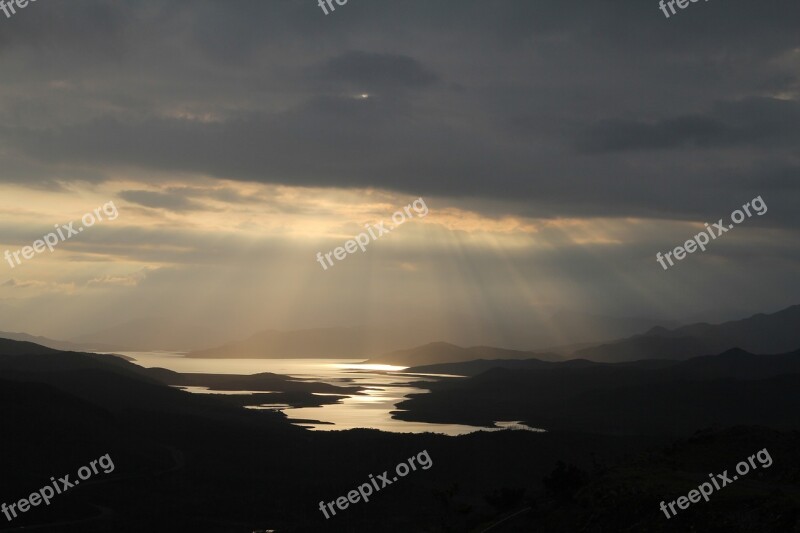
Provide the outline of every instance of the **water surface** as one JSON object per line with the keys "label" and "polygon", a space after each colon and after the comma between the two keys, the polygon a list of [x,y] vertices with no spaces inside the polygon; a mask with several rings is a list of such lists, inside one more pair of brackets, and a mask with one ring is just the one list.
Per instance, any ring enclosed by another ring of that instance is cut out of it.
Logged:
{"label": "water surface", "polygon": [[[535,430],[516,422],[498,422],[495,428],[455,424],[442,424],[396,420],[392,418],[390,413],[397,410],[395,406],[410,394],[426,393],[427,389],[410,384],[436,380],[441,375],[404,373],[405,367],[385,365],[369,365],[361,363],[362,359],[209,359],[187,358],[182,354],[170,352],[117,352],[134,359],[135,363],[148,368],[159,367],[182,373],[235,374],[247,375],[267,372],[286,375],[294,378],[327,383],[342,386],[359,386],[367,388],[363,394],[349,395],[339,403],[318,407],[292,408],[282,404],[270,404],[254,405],[253,408],[274,409],[281,410],[291,419],[304,420],[295,424],[311,429],[328,431],[361,428],[371,428],[389,432],[412,433],[432,432],[450,435],[459,435],[480,431],[498,431],[506,429],[520,429]],[[197,393],[249,394],[253,391],[210,391],[203,387],[184,387],[188,392]]]}

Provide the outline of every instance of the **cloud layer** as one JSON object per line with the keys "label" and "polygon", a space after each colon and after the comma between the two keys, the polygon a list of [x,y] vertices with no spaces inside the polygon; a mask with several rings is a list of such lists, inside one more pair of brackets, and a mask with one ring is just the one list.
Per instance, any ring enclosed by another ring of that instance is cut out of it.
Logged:
{"label": "cloud layer", "polygon": [[[632,314],[649,309],[655,314],[728,305],[757,310],[789,304],[799,296],[796,278],[800,157],[800,3],[712,0],[665,20],[656,1],[411,1],[352,0],[326,17],[313,0],[74,0],[34,4],[0,23],[0,192],[2,245],[19,247],[50,227],[113,197],[127,217],[66,246],[55,271],[36,266],[0,280],[0,318],[36,317],[52,294],[116,294],[109,307],[135,313],[189,299],[196,286],[225,286],[225,269],[254,268],[244,276],[266,300],[275,284],[255,282],[260,264],[276,280],[325,246],[408,199],[424,196],[433,207],[428,231],[411,231],[343,276],[352,289],[373,270],[397,272],[398,288],[372,295],[392,303],[411,293],[442,316],[481,302],[484,316],[523,315],[534,305],[580,307]],[[770,209],[688,267],[665,278],[653,256],[683,242],[699,223],[715,221],[760,194]],[[346,295],[338,292],[319,304],[319,317],[328,316]],[[218,305],[233,310],[249,292],[234,290]],[[339,314],[343,321],[357,323],[364,307]],[[296,320],[271,308],[261,319]],[[101,314],[94,302],[78,322]],[[325,285],[318,280],[307,284],[323,293]],[[363,307],[378,306],[364,294]]]}
{"label": "cloud layer", "polygon": [[311,2],[237,2],[235,7],[215,2],[78,0],[28,9],[0,26],[2,101],[3,180],[47,183],[57,179],[106,179],[121,168],[193,173],[234,180],[330,187],[378,187],[407,193],[520,200],[552,215],[692,216],[700,211],[686,192],[709,199],[724,185],[734,198],[781,189],[770,176],[798,171],[793,146],[800,132],[798,6],[790,2],[755,5],[747,0],[706,4],[668,20],[649,2],[584,2],[555,6],[548,2],[389,2],[351,3],[325,18]]}

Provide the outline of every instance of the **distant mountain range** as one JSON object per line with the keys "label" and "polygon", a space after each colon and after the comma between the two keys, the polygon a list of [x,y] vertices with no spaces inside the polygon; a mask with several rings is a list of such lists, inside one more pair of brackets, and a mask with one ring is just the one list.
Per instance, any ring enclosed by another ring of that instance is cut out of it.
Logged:
{"label": "distant mountain range", "polygon": [[[130,321],[92,333],[70,339],[71,342],[86,346],[92,346],[94,350],[103,351],[123,350],[134,351],[154,351],[159,350],[180,352],[204,348],[223,342],[227,338],[225,333],[217,329],[159,317],[152,317]],[[117,346],[112,350],[107,350],[97,347],[106,345]]]}
{"label": "distant mountain range", "polygon": [[609,339],[625,337],[656,327],[675,328],[682,324],[673,320],[657,319],[645,317],[616,317],[564,310],[559,310],[552,313],[548,318],[529,324],[527,329],[537,332],[539,339],[527,345],[542,351],[548,351],[550,346],[569,344],[595,343]]}
{"label": "distant mountain range", "polygon": [[5,339],[33,343],[56,350],[65,351],[89,351],[93,350],[100,351],[114,351],[120,349],[112,345],[96,344],[85,344],[56,340],[40,336],[35,336],[24,333],[0,332],[0,339]]}
{"label": "distant mountain range", "polygon": [[[422,371],[434,373],[445,372],[440,367],[427,365],[462,362],[456,373],[468,375],[497,366],[490,361],[497,359],[555,361],[566,359],[582,359],[601,362],[618,362],[657,359],[684,359],[737,348],[760,354],[783,353],[800,348],[800,304],[772,314],[758,314],[749,318],[715,325],[703,323],[684,326],[672,329],[657,326],[642,334],[604,343],[579,348],[566,354],[564,348],[556,348],[543,353],[487,347],[462,348],[453,344],[437,342],[372,358],[368,362],[412,366],[426,366]],[[536,361],[516,364],[515,369],[539,365]]]}
{"label": "distant mountain range", "polygon": [[721,352],[735,347],[754,353],[765,354],[786,352],[800,348],[800,305],[796,305],[772,314],[758,314],[745,319],[714,325],[703,323],[684,326],[674,329],[656,327],[642,334],[575,351],[570,357],[609,362],[630,361],[644,359],[686,359],[694,356]]}
{"label": "distant mountain range", "polygon": [[436,364],[460,362],[472,360],[477,358],[496,359],[508,359],[521,360],[533,358],[544,361],[559,361],[563,359],[559,356],[551,353],[539,353],[481,346],[465,348],[445,342],[435,342],[410,349],[393,352],[369,359],[367,362],[371,364],[387,364],[403,366],[432,365]]}
{"label": "distant mountain range", "polygon": [[[368,359],[368,363],[407,366],[420,366],[472,361],[478,359],[491,360],[495,359],[557,361],[565,359],[582,359],[604,362],[618,362],[648,359],[682,359],[739,348],[755,353],[781,353],[800,348],[800,306],[794,306],[772,314],[760,314],[741,320],[714,325],[702,323],[669,329],[657,326],[642,334],[607,342],[537,351],[514,350],[487,346],[462,347],[448,342],[433,342],[406,349],[397,349],[410,342],[407,332],[366,328],[329,328],[288,331],[269,330],[258,333],[245,340],[222,345],[218,347],[190,352],[187,356],[199,358],[339,358]],[[570,320],[577,320],[582,331],[595,319],[587,315],[561,313],[553,316],[565,321],[559,323],[558,329],[565,330],[576,327]],[[623,320],[618,326],[629,325],[633,322]],[[485,368],[492,365],[481,363],[478,367]]]}
{"label": "distant mountain range", "polygon": [[[536,351],[507,349],[481,345],[466,348],[449,342],[432,342],[409,348],[432,332],[405,328],[320,328],[288,331],[268,330],[259,332],[241,341],[224,343],[224,334],[200,326],[158,318],[136,320],[67,341],[61,341],[19,333],[0,333],[0,337],[35,343],[62,351],[104,351],[108,352],[165,350],[188,351],[187,358],[316,358],[363,359],[374,364],[386,364],[415,367],[481,360],[524,360],[559,361],[565,359],[583,359],[601,362],[618,362],[648,359],[681,359],[738,348],[755,353],[781,353],[800,348],[800,304],[772,314],[758,314],[748,318],[714,325],[701,323],[671,328],[656,326],[642,333],[609,341],[556,346]],[[652,324],[654,320],[613,318],[561,311],[549,317],[554,329],[567,333],[564,338],[579,339],[604,332],[628,330],[637,325]],[[489,363],[476,362],[463,371],[467,373],[491,367]]]}
{"label": "distant mountain range", "polygon": [[[636,317],[613,317],[556,309],[534,317],[516,316],[502,322],[502,327],[469,315],[452,315],[449,322],[462,325],[456,331],[446,330],[436,318],[427,319],[423,316],[405,317],[390,324],[364,324],[354,327],[322,327],[293,330],[268,328],[249,335],[250,329],[242,323],[235,330],[195,323],[182,319],[156,316],[131,320],[72,338],[67,340],[79,347],[107,351],[162,351],[193,352],[191,357],[254,358],[334,357],[339,358],[366,358],[439,340],[446,341],[462,346],[493,346],[501,343],[506,347],[523,351],[535,347],[537,352],[566,352],[605,340],[629,336],[656,326],[673,328],[678,325],[675,321]],[[544,348],[557,345],[558,349]]]}

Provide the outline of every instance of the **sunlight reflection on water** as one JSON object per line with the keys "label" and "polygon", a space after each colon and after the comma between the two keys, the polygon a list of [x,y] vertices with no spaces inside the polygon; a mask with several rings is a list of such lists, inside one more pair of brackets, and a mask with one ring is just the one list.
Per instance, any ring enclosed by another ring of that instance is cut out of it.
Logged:
{"label": "sunlight reflection on water", "polygon": [[[118,352],[135,359],[135,363],[148,368],[159,367],[183,373],[236,374],[253,374],[267,372],[287,375],[298,379],[315,381],[341,386],[359,386],[367,388],[362,394],[350,395],[338,403],[319,407],[291,408],[283,404],[264,404],[249,407],[259,409],[277,409],[282,411],[291,419],[302,420],[295,424],[311,429],[327,431],[368,428],[391,432],[408,433],[419,433],[430,432],[451,435],[459,435],[480,431],[499,431],[509,429],[517,430],[544,431],[526,426],[517,422],[497,422],[494,428],[455,424],[444,424],[402,421],[391,418],[391,411],[398,411],[395,405],[411,394],[427,393],[427,389],[411,384],[434,380],[445,375],[403,373],[404,366],[361,364],[361,359],[206,359],[186,358],[181,354],[166,352]],[[211,393],[201,387],[186,387],[190,393]],[[224,394],[247,394],[251,391],[225,391]]]}

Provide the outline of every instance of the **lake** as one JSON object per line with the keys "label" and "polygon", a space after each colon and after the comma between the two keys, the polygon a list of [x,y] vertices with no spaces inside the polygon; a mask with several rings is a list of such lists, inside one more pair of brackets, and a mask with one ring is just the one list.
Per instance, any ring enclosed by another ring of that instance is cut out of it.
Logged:
{"label": "lake", "polygon": [[[492,428],[455,424],[442,424],[404,421],[392,419],[390,412],[397,410],[395,406],[410,394],[424,393],[428,391],[410,383],[436,380],[439,375],[403,373],[405,367],[361,364],[362,359],[207,359],[187,358],[178,353],[164,352],[116,352],[134,359],[135,363],[146,368],[159,367],[182,373],[235,374],[253,374],[267,372],[342,386],[360,386],[367,389],[364,394],[350,395],[339,403],[309,408],[293,408],[281,405],[254,406],[254,408],[276,409],[282,411],[291,419],[313,420],[320,423],[295,422],[300,426],[310,429],[327,431],[360,428],[368,428],[401,433],[419,433],[430,432],[451,435],[461,435],[478,431],[494,431],[518,429],[537,431],[544,431],[525,426],[515,421],[499,421],[496,428]],[[191,387],[188,392],[204,394],[233,394],[227,391],[209,391],[199,387]]]}

